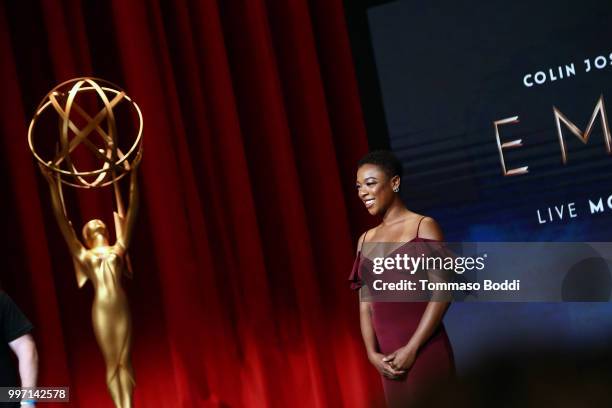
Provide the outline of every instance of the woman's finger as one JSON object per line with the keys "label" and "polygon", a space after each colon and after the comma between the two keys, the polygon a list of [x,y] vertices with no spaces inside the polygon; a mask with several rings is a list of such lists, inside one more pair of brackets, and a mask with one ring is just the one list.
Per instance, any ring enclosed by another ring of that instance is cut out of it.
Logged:
{"label": "woman's finger", "polygon": [[385,365],[383,369],[391,375],[396,376],[403,374],[403,371],[397,370],[392,367],[388,366],[390,365]]}
{"label": "woman's finger", "polygon": [[381,359],[385,362],[387,362],[393,360],[395,357],[396,353],[394,353],[396,352],[392,353],[382,358],[384,359]]}

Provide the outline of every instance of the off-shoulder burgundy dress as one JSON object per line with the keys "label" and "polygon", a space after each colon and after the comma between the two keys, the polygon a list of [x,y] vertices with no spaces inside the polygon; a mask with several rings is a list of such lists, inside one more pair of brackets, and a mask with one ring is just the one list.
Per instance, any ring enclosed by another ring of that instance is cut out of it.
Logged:
{"label": "off-shoulder burgundy dress", "polygon": [[[396,380],[389,379],[381,375],[387,404],[392,407],[409,407],[411,402],[423,392],[427,392],[433,387],[444,382],[453,376],[455,371],[453,352],[442,322],[433,335],[420,349],[413,365],[406,375]],[[372,320],[380,354],[389,354],[407,344],[416,329],[427,306],[428,302],[371,302]],[[359,271],[361,263],[368,259],[361,255],[361,249],[357,255],[349,279],[352,289],[356,290],[362,287],[363,283]],[[418,237],[418,227],[416,238],[409,242],[423,242],[432,241]]]}

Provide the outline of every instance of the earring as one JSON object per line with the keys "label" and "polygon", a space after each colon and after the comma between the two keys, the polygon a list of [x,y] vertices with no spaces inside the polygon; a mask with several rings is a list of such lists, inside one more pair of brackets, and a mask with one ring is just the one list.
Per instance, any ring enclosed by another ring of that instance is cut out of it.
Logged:
{"label": "earring", "polygon": [[398,193],[399,191],[399,187],[395,187],[394,189],[393,187],[393,192]]}

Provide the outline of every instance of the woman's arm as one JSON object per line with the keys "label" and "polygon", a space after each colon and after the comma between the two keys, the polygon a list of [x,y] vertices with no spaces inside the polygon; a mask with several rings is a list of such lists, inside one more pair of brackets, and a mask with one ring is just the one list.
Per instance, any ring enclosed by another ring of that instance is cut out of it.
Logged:
{"label": "woman's arm", "polygon": [[54,177],[49,170],[39,163],[39,166],[42,173],[49,185],[53,212],[61,232],[73,256],[77,259],[82,260],[85,250],[78,238],[70,222],[65,215],[63,206],[59,190],[59,180],[55,180]]}
{"label": "woman's arm", "polygon": [[[368,357],[372,362],[372,356],[378,352],[377,347],[377,342],[371,318],[371,307],[370,302],[360,301],[359,305],[360,317],[360,325],[362,336]],[[358,240],[357,253],[357,257],[363,245],[366,233],[363,233]]]}
{"label": "woman's arm", "polygon": [[[372,321],[371,310],[371,306],[370,302],[360,301],[359,309],[360,315],[360,326],[363,340],[369,361],[375,366],[382,375],[389,378],[395,378],[404,373],[400,370],[394,370],[388,363],[383,360],[385,358],[384,354],[379,352],[375,332]],[[359,238],[358,251],[363,244],[365,233]]]}
{"label": "woman's arm", "polygon": [[372,360],[372,356],[378,353],[377,342],[372,322],[371,315],[371,307],[370,302],[360,301],[360,324],[362,336],[365,348],[369,359]]}
{"label": "woman's arm", "polygon": [[362,336],[369,360],[383,376],[392,379],[397,378],[404,374],[406,370],[393,368],[385,359],[385,355],[379,352],[378,349],[377,341],[371,317],[371,306],[369,302],[360,301],[360,324]]}
{"label": "woman's arm", "polygon": [[[430,301],[425,310],[418,326],[409,343],[418,350],[433,334],[441,322],[445,312],[449,306],[449,302]],[[427,217],[422,222],[419,235],[422,238],[438,241],[444,241],[443,234],[438,224],[434,219]]]}
{"label": "woman's arm", "polygon": [[411,338],[408,344],[412,344],[417,350],[424,345],[427,340],[431,337],[440,324],[449,305],[449,302],[438,302],[430,301],[427,306],[420,321],[416,331]]}

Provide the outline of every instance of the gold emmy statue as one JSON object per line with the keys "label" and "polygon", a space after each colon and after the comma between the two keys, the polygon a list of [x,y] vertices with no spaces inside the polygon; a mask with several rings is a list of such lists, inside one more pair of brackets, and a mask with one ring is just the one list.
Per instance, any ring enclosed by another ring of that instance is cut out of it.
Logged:
{"label": "gold emmy statue", "polygon": [[[72,255],[79,289],[90,279],[95,291],[92,309],[92,322],[96,338],[105,360],[107,386],[116,407],[125,408],[132,407],[132,392],[135,385],[130,357],[132,325],[127,298],[121,284],[122,272],[131,277],[131,266],[127,253],[138,209],[137,169],[142,157],[142,115],[137,105],[118,86],[103,80],[84,77],[64,82],[49,92],[41,102],[30,124],[28,135],[29,146],[50,188],[53,212]],[[62,189],[63,184],[80,188],[104,190],[104,186],[113,186],[116,209],[114,216],[116,241],[111,245],[107,226],[99,219],[93,219],[85,223],[81,233],[84,241],[80,241],[68,217]],[[119,180],[129,174],[129,205],[125,214]],[[85,171],[75,165],[79,163],[100,163],[97,168]],[[118,135],[118,123],[123,120],[129,128],[137,124],[137,129],[130,129]],[[60,140],[48,138],[50,127]]]}

